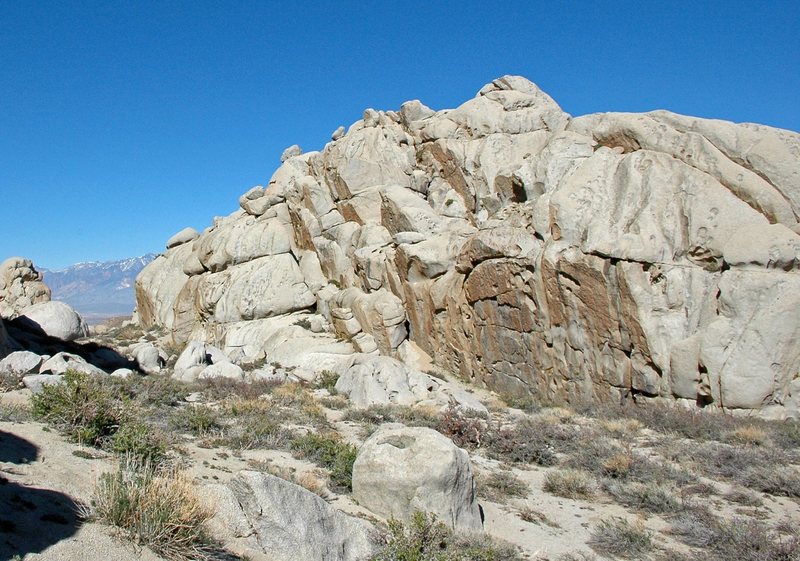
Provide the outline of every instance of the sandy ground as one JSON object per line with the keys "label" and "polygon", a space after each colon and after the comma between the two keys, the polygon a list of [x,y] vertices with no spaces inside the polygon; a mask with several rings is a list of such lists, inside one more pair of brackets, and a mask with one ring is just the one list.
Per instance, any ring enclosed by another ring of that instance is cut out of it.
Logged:
{"label": "sandy ground", "polygon": [[[115,468],[113,458],[102,452],[73,444],[38,422],[0,422],[0,561],[19,556],[25,560],[94,561],[138,559],[150,561],[161,559],[147,549],[137,548],[116,538],[111,528],[83,520],[80,514],[84,506],[90,504],[94,488],[100,475]],[[513,473],[529,485],[528,497],[511,499],[504,505],[481,499],[485,517],[485,530],[489,535],[518,545],[531,560],[553,560],[563,553],[592,552],[586,544],[595,525],[602,519],[618,517],[641,521],[655,533],[658,546],[666,550],[685,550],[684,546],[660,532],[668,523],[659,516],[643,517],[607,500],[584,501],[559,498],[541,490],[548,467],[526,469],[512,468]],[[278,469],[313,478],[320,474],[316,466],[295,458],[288,452],[269,450],[247,450],[238,452],[217,448],[204,448],[201,441],[189,439],[182,447],[190,473],[198,485],[227,482],[237,471],[271,464]],[[708,498],[717,512],[729,516],[753,516],[774,524],[782,520],[794,525],[800,524],[800,508],[795,500],[763,496],[763,505],[756,507],[740,507],[714,496]],[[340,420],[341,412],[326,409],[329,420],[349,440],[359,444],[364,438],[358,426]],[[330,494],[326,497],[333,506],[354,515],[374,519],[372,515],[349,498]],[[479,451],[472,454],[473,471],[486,473],[510,467],[484,457]],[[25,404],[29,395],[26,390],[0,394],[0,404]],[[719,495],[727,491],[726,485],[716,482]],[[528,522],[520,516],[527,512]]]}

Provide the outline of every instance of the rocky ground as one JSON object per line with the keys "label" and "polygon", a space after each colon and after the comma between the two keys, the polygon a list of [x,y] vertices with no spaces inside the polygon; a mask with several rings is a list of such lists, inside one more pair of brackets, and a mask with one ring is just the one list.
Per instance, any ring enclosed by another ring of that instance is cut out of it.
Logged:
{"label": "rocky ground", "polygon": [[[474,476],[485,533],[499,541],[493,557],[452,556],[445,559],[679,559],[702,555],[708,559],[798,559],[797,528],[800,518],[799,427],[793,422],[771,422],[655,406],[561,408],[525,402],[507,402],[495,394],[466,387],[487,411],[454,406],[442,409],[426,404],[410,407],[394,404],[359,408],[335,390],[334,378],[311,384],[292,380],[244,383],[213,379],[184,385],[169,378],[173,371],[168,365],[160,373],[144,376],[138,373],[120,381],[106,376],[104,384],[124,384],[132,409],[158,439],[171,463],[187,473],[194,492],[217,512],[205,525],[220,544],[215,558],[271,559],[270,542],[262,540],[244,501],[234,492],[247,480],[250,497],[269,491],[294,502],[259,507],[272,535],[287,530],[314,537],[314,520],[297,520],[303,513],[316,512],[345,535],[353,536],[352,521],[378,529],[371,539],[386,533],[385,520],[370,493],[358,488],[370,435],[394,427],[427,427],[453,441],[468,459],[470,485]],[[101,474],[115,472],[123,447],[101,439],[98,446],[85,446],[62,424],[33,419],[30,389],[11,389],[0,395],[1,497],[0,558],[47,559],[162,559],[142,544],[134,544],[124,531],[101,523],[93,506]],[[114,345],[122,356],[143,342],[162,344],[157,332],[143,333],[131,326],[109,329],[94,342]],[[357,465],[345,469],[318,453],[322,445],[315,436],[352,453]],[[413,479],[417,471],[433,482],[438,475],[424,462],[424,458],[401,477]],[[346,559],[308,550],[295,558]],[[267,473],[290,482],[286,488],[267,479],[246,480]],[[357,554],[359,544],[348,543],[344,548]],[[461,528],[469,524],[469,513],[462,514]],[[427,480],[412,482],[417,488],[430,484]]]}

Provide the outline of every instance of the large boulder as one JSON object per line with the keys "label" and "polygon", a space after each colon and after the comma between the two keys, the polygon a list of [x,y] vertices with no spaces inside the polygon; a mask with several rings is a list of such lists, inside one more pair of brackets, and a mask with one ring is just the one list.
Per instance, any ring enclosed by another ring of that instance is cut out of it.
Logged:
{"label": "large boulder", "polygon": [[377,534],[374,528],[363,520],[351,517],[335,509],[320,497],[295,484],[263,472],[241,471],[226,485],[207,486],[205,495],[213,503],[217,513],[211,524],[226,544],[247,554],[266,554],[270,560],[281,561],[315,560],[324,561],[366,561],[377,551]]}
{"label": "large boulder", "polygon": [[24,309],[20,312],[20,321],[24,321],[27,327],[64,341],[70,341],[89,336],[88,326],[81,316],[68,304],[58,301],[50,301],[35,304]]}
{"label": "large boulder", "polygon": [[458,530],[473,532],[482,530],[482,516],[476,499],[475,486],[468,454],[435,430],[421,427],[406,427],[399,425],[385,425],[369,438],[360,449],[353,467],[353,497],[358,503],[383,517],[409,521],[416,510],[434,513],[441,521]]}
{"label": "large boulder", "polygon": [[34,268],[33,264],[30,260],[19,257],[11,257],[0,264],[0,318],[15,318],[21,310],[35,304],[49,301],[51,294],[50,289],[44,284],[42,274]]}

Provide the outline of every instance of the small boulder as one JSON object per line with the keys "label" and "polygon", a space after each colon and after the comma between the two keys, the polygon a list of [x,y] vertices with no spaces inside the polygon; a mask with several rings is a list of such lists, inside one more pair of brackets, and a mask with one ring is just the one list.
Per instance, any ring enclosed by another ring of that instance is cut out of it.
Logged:
{"label": "small boulder", "polygon": [[282,163],[288,160],[293,157],[301,155],[303,152],[300,146],[295,144],[285,149],[282,154],[280,160]]}
{"label": "small boulder", "polygon": [[199,233],[194,228],[188,227],[183,229],[169,238],[166,244],[166,248],[170,249],[189,242],[199,237]]}
{"label": "small boulder", "polygon": [[89,335],[89,329],[82,317],[70,306],[63,302],[53,301],[35,304],[26,308],[20,313],[20,317],[28,326],[41,331],[47,335],[66,341],[72,341]]}
{"label": "small boulder", "polygon": [[188,343],[186,347],[176,361],[172,377],[177,380],[185,382],[193,382],[197,380],[199,376],[209,365],[230,362],[227,356],[220,350],[212,346],[199,341],[193,341]]}
{"label": "small boulder", "polygon": [[228,362],[220,362],[220,363],[209,365],[198,375],[198,379],[212,379],[223,378],[240,381],[244,380],[245,377],[242,368],[235,364]]}
{"label": "small boulder", "polygon": [[22,378],[23,383],[33,394],[37,394],[41,392],[44,386],[64,384],[65,383],[64,376],[52,374],[31,374]]}
{"label": "small boulder", "polygon": [[17,351],[11,353],[0,361],[0,373],[15,374],[25,374],[38,372],[43,360],[41,356],[29,351]]}
{"label": "small boulder", "polygon": [[160,372],[162,368],[166,365],[167,358],[164,352],[151,343],[146,343],[135,348],[133,356],[140,370],[148,374],[154,374]]}
{"label": "small boulder", "polygon": [[468,454],[443,435],[429,428],[385,424],[364,443],[353,466],[353,497],[359,504],[383,517],[409,521],[416,510],[434,513],[442,522],[458,530],[473,532],[482,531],[482,521]]}

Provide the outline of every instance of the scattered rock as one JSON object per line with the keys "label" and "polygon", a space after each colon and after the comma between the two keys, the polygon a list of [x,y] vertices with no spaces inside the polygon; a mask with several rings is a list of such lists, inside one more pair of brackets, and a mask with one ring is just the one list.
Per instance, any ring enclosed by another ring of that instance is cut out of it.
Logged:
{"label": "scattered rock", "polygon": [[99,368],[89,363],[80,356],[64,352],[60,352],[45,361],[40,367],[39,372],[43,374],[47,373],[63,375],[68,370],[73,370],[87,374],[98,375],[105,375],[106,373]]}

